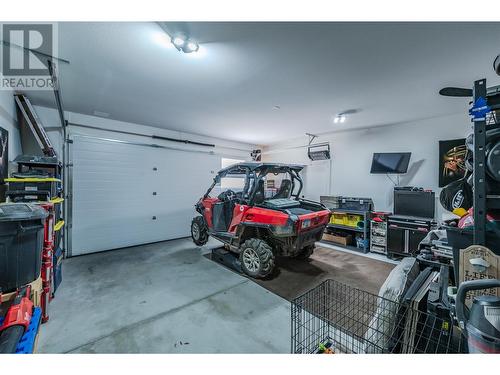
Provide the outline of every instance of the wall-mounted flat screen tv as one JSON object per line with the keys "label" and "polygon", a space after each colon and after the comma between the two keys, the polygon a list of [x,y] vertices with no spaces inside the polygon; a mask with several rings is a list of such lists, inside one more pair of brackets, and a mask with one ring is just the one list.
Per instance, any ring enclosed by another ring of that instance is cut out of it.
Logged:
{"label": "wall-mounted flat screen tv", "polygon": [[371,169],[370,173],[377,174],[379,173],[384,174],[402,174],[407,172],[411,155],[410,151],[405,153],[374,153],[372,161]]}

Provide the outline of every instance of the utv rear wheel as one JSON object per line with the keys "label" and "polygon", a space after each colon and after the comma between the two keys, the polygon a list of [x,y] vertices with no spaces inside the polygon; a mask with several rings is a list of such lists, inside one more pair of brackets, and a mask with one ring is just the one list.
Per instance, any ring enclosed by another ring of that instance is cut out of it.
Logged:
{"label": "utv rear wheel", "polygon": [[305,260],[307,259],[313,254],[315,247],[313,244],[302,249],[298,255],[297,254],[296,259],[300,259]]}
{"label": "utv rear wheel", "polygon": [[208,234],[208,228],[204,218],[201,216],[197,216],[192,220],[191,229],[191,235],[194,242],[197,246],[202,246],[207,243],[209,237]]}
{"label": "utv rear wheel", "polygon": [[274,268],[275,260],[271,247],[263,240],[253,238],[246,241],[243,245],[240,254],[241,267],[246,274],[254,278],[264,278],[270,275]]}

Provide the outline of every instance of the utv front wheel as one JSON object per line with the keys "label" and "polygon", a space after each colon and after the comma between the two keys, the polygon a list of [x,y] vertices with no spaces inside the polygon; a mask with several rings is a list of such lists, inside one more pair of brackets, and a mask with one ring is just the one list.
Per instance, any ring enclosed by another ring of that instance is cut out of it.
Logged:
{"label": "utv front wheel", "polygon": [[264,278],[270,275],[274,268],[275,260],[271,247],[263,240],[253,238],[246,241],[243,245],[240,254],[240,258],[242,270],[249,276],[256,278]]}
{"label": "utv front wheel", "polygon": [[202,246],[207,243],[208,239],[208,229],[205,220],[202,216],[197,216],[192,220],[191,229],[191,236],[194,242],[197,246]]}
{"label": "utv front wheel", "polygon": [[297,254],[296,259],[306,260],[307,259],[313,254],[315,248],[313,244],[302,249],[298,255]]}

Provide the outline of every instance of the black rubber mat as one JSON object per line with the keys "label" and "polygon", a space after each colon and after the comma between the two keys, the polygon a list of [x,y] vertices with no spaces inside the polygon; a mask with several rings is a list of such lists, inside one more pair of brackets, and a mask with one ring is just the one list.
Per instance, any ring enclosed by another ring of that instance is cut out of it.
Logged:
{"label": "black rubber mat", "polygon": [[[277,258],[275,272],[268,279],[250,279],[272,292],[288,300],[293,299],[318,285],[326,279],[332,279],[369,292],[377,294],[381,286],[395,265],[363,256],[323,247],[317,247],[309,260],[299,260],[291,258]],[[226,267],[236,273],[234,268]],[[207,254],[207,258],[211,259],[211,254]]]}

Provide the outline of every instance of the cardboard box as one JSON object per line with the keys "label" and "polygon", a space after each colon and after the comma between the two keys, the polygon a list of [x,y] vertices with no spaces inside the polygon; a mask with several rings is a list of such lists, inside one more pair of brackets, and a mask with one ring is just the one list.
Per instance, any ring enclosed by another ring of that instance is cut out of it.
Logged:
{"label": "cardboard box", "polygon": [[[42,279],[40,276],[39,278],[31,283],[30,282],[31,288],[31,299],[34,304],[35,307],[40,307],[40,301],[42,290]],[[9,302],[15,298],[17,293],[18,292],[9,292],[11,293],[6,293],[2,294],[1,303]]]}
{"label": "cardboard box", "polygon": [[340,235],[324,233],[322,239],[323,240],[331,242],[340,244],[344,246],[351,245],[352,243],[352,237],[351,235],[341,236]]}

